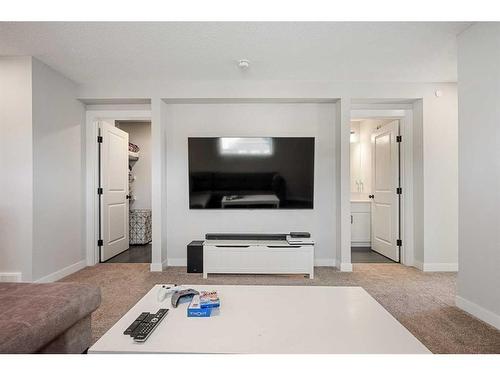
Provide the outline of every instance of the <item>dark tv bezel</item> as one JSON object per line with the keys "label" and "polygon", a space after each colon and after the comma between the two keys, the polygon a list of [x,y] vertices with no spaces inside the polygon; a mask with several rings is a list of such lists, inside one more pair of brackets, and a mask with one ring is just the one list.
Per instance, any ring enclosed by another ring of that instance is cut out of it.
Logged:
{"label": "dark tv bezel", "polygon": [[[291,211],[295,210],[299,211],[314,210],[315,206],[315,198],[316,194],[315,190],[316,168],[316,136],[262,136],[258,135],[250,136],[242,136],[228,135],[226,136],[189,136],[187,139],[187,151],[188,155],[187,166],[188,198],[188,210],[204,212],[207,211],[223,211],[227,212],[236,211],[247,211],[251,210],[264,211]],[[190,187],[190,152],[189,148],[191,139],[214,139],[227,138],[271,138],[275,139],[284,138],[288,138],[313,139],[313,162],[312,201],[312,206],[304,208],[292,207],[258,207],[254,208],[248,207],[233,208],[229,209],[219,208],[191,208]]]}

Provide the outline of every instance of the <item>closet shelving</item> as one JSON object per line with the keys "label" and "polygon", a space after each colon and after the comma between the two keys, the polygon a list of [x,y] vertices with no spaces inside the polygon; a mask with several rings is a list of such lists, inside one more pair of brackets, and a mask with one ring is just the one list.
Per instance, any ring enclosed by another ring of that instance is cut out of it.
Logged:
{"label": "closet shelving", "polygon": [[129,151],[129,161],[137,161],[139,158],[139,152],[137,152]]}
{"label": "closet shelving", "polygon": [[133,169],[135,162],[139,160],[139,152],[134,152],[129,150],[129,171],[128,175],[129,179],[129,193],[131,197],[130,199],[132,203],[135,199],[135,197],[132,184],[135,180],[136,179],[134,174],[133,173]]}

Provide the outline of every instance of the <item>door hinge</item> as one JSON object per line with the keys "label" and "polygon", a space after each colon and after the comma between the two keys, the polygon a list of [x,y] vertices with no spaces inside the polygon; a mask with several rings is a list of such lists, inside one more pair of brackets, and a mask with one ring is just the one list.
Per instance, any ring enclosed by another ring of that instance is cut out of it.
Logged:
{"label": "door hinge", "polygon": [[98,195],[102,195],[103,193],[103,189],[104,188],[101,187],[97,188],[97,193]]}
{"label": "door hinge", "polygon": [[97,241],[97,245],[100,247],[104,246],[103,245],[103,241],[104,240],[100,239]]}
{"label": "door hinge", "polygon": [[401,239],[397,239],[396,244],[398,246],[402,246],[402,240]]}
{"label": "door hinge", "polygon": [[396,194],[401,195],[402,193],[402,189],[403,188],[399,187],[397,188],[396,189]]}
{"label": "door hinge", "polygon": [[99,143],[103,143],[103,137],[101,136],[97,136],[97,142]]}
{"label": "door hinge", "polygon": [[397,143],[401,143],[402,141],[402,136],[401,135],[397,135],[396,137],[396,141]]}

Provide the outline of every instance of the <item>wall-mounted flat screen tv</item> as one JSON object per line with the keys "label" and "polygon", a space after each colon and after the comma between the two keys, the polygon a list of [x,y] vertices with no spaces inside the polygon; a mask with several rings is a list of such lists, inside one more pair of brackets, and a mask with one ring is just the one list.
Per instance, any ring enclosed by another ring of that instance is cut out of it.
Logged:
{"label": "wall-mounted flat screen tv", "polygon": [[188,138],[189,168],[189,207],[193,209],[312,209],[314,199],[314,163],[315,141],[312,137],[208,137]]}

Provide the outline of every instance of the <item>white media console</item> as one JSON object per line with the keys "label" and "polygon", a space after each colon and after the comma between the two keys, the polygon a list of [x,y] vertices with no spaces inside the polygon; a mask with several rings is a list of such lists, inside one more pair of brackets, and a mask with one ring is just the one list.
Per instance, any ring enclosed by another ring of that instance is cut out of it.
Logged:
{"label": "white media console", "polygon": [[226,274],[230,273],[235,274],[307,274],[311,280],[314,276],[314,242],[308,237],[304,243],[290,243],[285,239],[253,239],[249,240],[241,239],[207,239],[203,245],[203,277],[207,278],[210,273]]}

